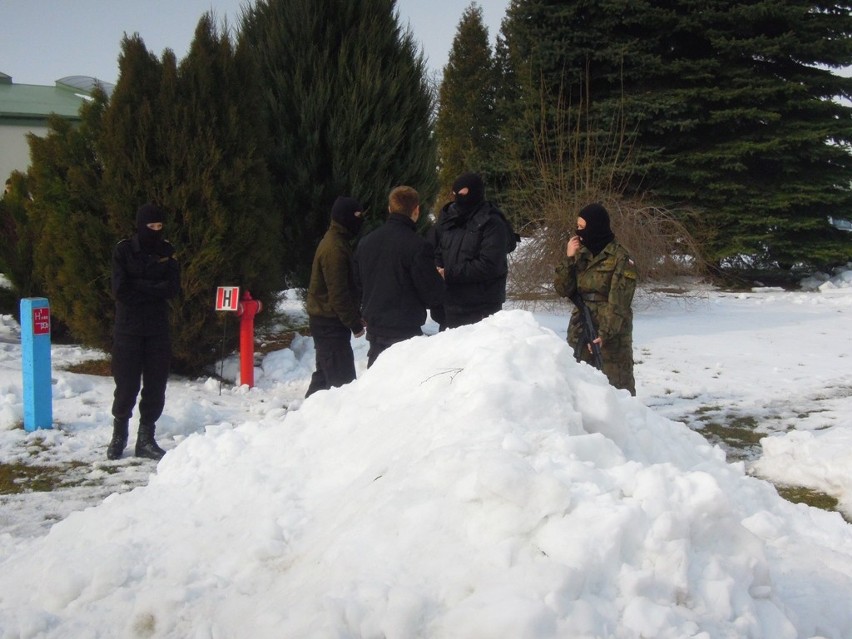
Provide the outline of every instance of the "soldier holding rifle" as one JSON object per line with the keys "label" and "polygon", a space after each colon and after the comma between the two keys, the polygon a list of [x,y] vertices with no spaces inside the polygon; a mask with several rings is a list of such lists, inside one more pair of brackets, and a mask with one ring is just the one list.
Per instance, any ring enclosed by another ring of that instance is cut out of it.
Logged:
{"label": "soldier holding rifle", "polygon": [[[635,396],[635,383],[633,373],[632,330],[632,303],[637,281],[637,269],[627,250],[617,242],[611,229],[608,211],[599,202],[585,206],[578,214],[577,233],[567,243],[566,256],[557,267],[554,285],[559,296],[567,297],[575,303],[568,329],[568,342],[574,349],[577,360],[593,364],[597,358],[601,369],[614,387],[625,389]],[[583,305],[589,310],[584,318]],[[588,317],[593,325],[588,327]]]}

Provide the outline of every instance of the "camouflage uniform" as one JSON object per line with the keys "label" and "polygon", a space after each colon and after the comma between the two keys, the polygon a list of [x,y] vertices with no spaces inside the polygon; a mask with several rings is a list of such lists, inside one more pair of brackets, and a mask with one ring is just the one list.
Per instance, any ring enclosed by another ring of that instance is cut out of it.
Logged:
{"label": "camouflage uniform", "polygon": [[[635,383],[633,373],[632,330],[632,303],[637,281],[637,273],[635,265],[625,248],[613,240],[596,256],[583,246],[574,257],[567,257],[557,266],[554,286],[559,295],[570,298],[578,289],[588,307],[598,333],[602,340],[603,371],[612,385],[627,390],[635,396]],[[573,348],[582,338],[582,325],[579,310],[574,307],[568,329],[568,342]],[[587,348],[582,348],[580,355],[580,360],[591,363],[592,357]]]}

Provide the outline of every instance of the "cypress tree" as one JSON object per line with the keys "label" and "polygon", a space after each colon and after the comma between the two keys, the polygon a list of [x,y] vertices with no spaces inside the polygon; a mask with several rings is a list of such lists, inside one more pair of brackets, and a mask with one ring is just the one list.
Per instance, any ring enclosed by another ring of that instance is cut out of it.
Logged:
{"label": "cypress tree", "polygon": [[104,196],[111,214],[111,228],[118,239],[133,231],[133,213],[140,204],[159,196],[161,191],[157,187],[165,163],[163,146],[156,133],[170,112],[160,95],[163,85],[164,65],[168,65],[172,85],[176,75],[174,55],[167,50],[161,63],[148,49],[138,34],[123,37],[119,59],[119,77],[110,99],[109,109],[104,115],[104,133],[101,143],[104,155],[110,160],[104,163]]}
{"label": "cypress tree", "polygon": [[[276,293],[283,286],[277,257],[280,250],[280,218],[272,208],[269,178],[265,162],[265,132],[256,115],[260,109],[256,65],[244,49],[235,50],[228,36],[219,32],[209,14],[200,19],[190,51],[178,68],[174,95],[167,71],[160,93],[163,120],[157,128],[158,151],[163,157],[163,169],[155,186],[154,195],[172,216],[167,225],[167,235],[176,246],[182,270],[182,299],[173,306],[173,322],[179,338],[174,340],[174,356],[190,370],[218,355],[221,331],[216,329],[219,319],[214,309],[215,290],[218,285],[238,285],[270,309],[274,308]],[[263,313],[256,320],[263,323]]]}
{"label": "cypress tree", "polygon": [[280,217],[272,209],[265,161],[264,132],[256,124],[258,94],[255,61],[218,33],[210,17],[205,15],[199,23],[189,55],[179,68],[170,50],[159,60],[149,53],[138,36],[123,39],[119,79],[110,104],[101,93],[81,111],[82,123],[77,128],[56,117],[46,138],[31,137],[32,166],[30,180],[33,189],[32,222],[39,231],[35,244],[36,274],[47,290],[55,313],[84,344],[109,347],[114,309],[110,289],[110,254],[116,241],[134,231],[135,210],[145,201],[154,201],[167,209],[166,236],[174,242],[182,268],[182,297],[173,307],[173,334],[174,363],[176,371],[197,372],[218,357],[221,326],[213,309],[217,285],[240,285],[271,309],[281,284],[276,253]]}
{"label": "cypress tree", "polygon": [[[852,81],[828,70],[852,63],[852,18],[849,3],[690,1],[659,3],[617,1],[556,3],[543,0],[513,0],[504,27],[515,72],[524,68],[528,80],[538,74],[548,86],[583,93],[599,122],[607,122],[620,109],[636,134],[635,157],[642,170],[633,186],[652,191],[668,205],[688,205],[701,211],[716,235],[707,245],[709,256],[720,264],[749,263],[762,266],[790,266],[797,263],[825,266],[849,259],[849,238],[829,227],[828,216],[843,217],[852,202],[852,167],[849,150],[852,133],[852,109],[834,99],[851,95]],[[535,93],[526,85],[524,99],[535,102]]]}
{"label": "cypress tree", "polygon": [[53,316],[84,344],[102,348],[109,347],[113,310],[110,294],[110,273],[109,250],[113,241],[107,222],[109,218],[101,192],[102,158],[97,149],[107,99],[102,92],[96,91],[93,101],[81,106],[81,121],[78,127],[59,117],[51,117],[47,137],[29,136],[31,160],[27,183],[34,197],[27,207],[33,234],[34,279],[50,301]]}
{"label": "cypress tree", "polygon": [[465,10],[458,25],[439,91],[439,105],[435,128],[439,161],[439,191],[442,201],[449,199],[453,182],[462,172],[473,171],[486,174],[486,183],[496,162],[494,157],[497,126],[495,107],[496,71],[481,8],[472,2]]}
{"label": "cypress tree", "polygon": [[19,320],[19,306],[16,302],[19,298],[39,296],[43,293],[35,280],[33,272],[34,268],[33,249],[34,241],[38,234],[32,223],[28,209],[29,199],[29,192],[26,175],[18,171],[13,171],[8,180],[6,189],[0,201],[0,271],[10,283],[12,295],[4,296],[2,312],[14,314]]}
{"label": "cypress tree", "polygon": [[274,204],[283,221],[281,263],[294,284],[306,284],[315,247],[328,225],[331,206],[338,195],[358,197],[367,210],[368,226],[384,219],[388,192],[394,185],[407,184],[417,189],[426,204],[434,198],[437,187],[435,145],[432,135],[433,96],[427,81],[424,60],[410,33],[400,27],[393,0],[259,0],[243,14],[240,42],[249,48],[259,62],[268,128],[272,144],[268,165],[272,176]]}

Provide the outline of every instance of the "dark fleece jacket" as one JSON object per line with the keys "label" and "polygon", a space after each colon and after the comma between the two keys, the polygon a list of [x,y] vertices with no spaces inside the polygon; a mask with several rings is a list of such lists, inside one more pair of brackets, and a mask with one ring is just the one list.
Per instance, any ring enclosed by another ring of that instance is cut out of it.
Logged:
{"label": "dark fleece jacket", "polygon": [[360,294],[354,279],[353,266],[353,253],[350,244],[351,232],[337,221],[332,221],[329,228],[318,245],[313,261],[307,298],[306,309],[311,319],[338,321],[356,334],[362,330],[360,311]]}
{"label": "dark fleece jacket", "polygon": [[384,224],[361,240],[356,253],[356,279],[362,289],[362,314],[367,323],[368,335],[386,338],[411,337],[421,333],[421,326],[426,322],[427,308],[435,308],[443,303],[445,291],[443,281],[436,269],[433,250],[430,244],[416,232],[416,224],[405,215],[391,213]]}

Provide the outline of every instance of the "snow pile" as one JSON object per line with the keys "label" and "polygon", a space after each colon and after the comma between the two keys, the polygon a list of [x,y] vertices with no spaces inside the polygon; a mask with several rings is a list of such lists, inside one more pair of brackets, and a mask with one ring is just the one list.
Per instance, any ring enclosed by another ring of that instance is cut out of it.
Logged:
{"label": "snow pile", "polygon": [[818,273],[803,279],[800,283],[801,290],[810,291],[831,292],[837,289],[852,288],[852,261],[844,267],[835,269],[832,274]]}
{"label": "snow pile", "polygon": [[612,389],[595,369],[575,363],[565,341],[524,311],[505,311],[479,324],[405,342],[387,351],[351,385],[314,395],[294,411],[271,407],[243,424],[219,423],[189,436],[167,454],[146,487],[109,497],[102,505],[69,516],[40,538],[3,540],[0,563],[0,637],[419,637],[488,638],[603,637],[852,637],[852,532],[839,516],[783,502],[768,483],[751,478],[690,429],[660,417],[625,392]]}

